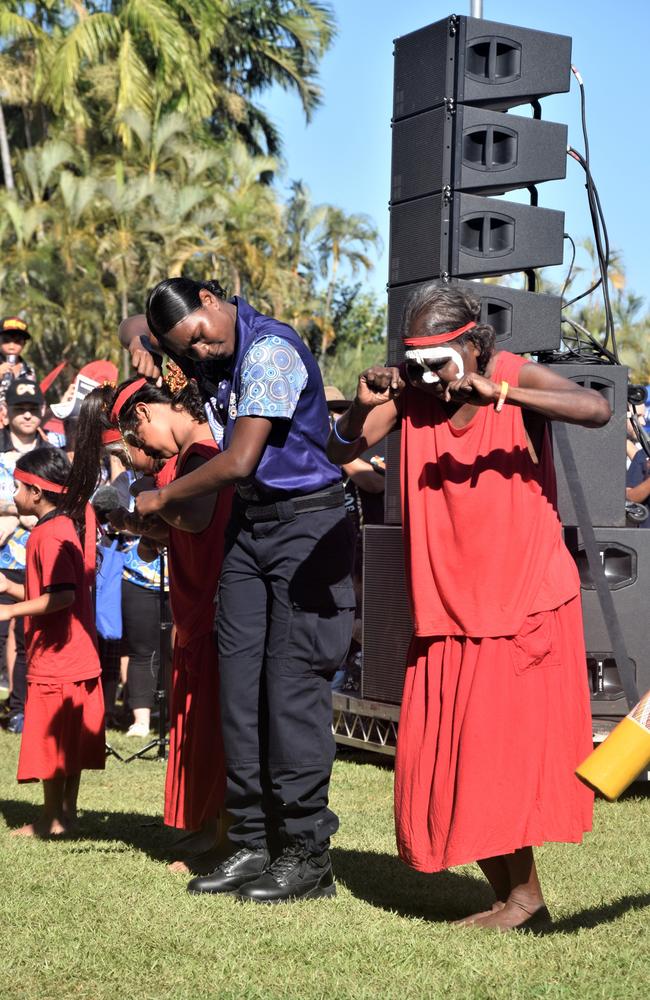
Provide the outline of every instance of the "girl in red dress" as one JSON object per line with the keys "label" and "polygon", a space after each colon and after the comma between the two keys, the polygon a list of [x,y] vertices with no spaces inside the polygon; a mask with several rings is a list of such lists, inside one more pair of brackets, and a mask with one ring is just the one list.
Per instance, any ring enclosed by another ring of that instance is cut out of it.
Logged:
{"label": "girl in red dress", "polygon": [[14,475],[16,483],[15,503],[20,514],[39,518],[27,543],[25,585],[13,583],[0,573],[0,588],[16,599],[17,604],[0,606],[2,619],[25,617],[25,636],[27,652],[27,699],[17,778],[19,782],[43,780],[44,804],[40,819],[13,832],[20,835],[59,835],[67,832],[76,819],[81,770],[105,768],[104,710],[91,593],[81,547],[73,521],[58,511],[70,465],[65,455],[55,448],[40,448],[19,458]]}
{"label": "girl in red dress", "polygon": [[572,773],[591,746],[591,722],[577,570],[563,542],[557,511],[555,479],[547,420],[562,420],[587,426],[603,426],[611,416],[608,404],[598,393],[582,388],[541,366],[496,348],[494,330],[478,323],[480,304],[460,290],[431,283],[418,288],[407,305],[403,325],[407,360],[404,368],[374,368],[361,374],[356,400],[337,425],[330,440],[330,458],[343,464],[401,425],[401,469],[405,555],[415,633],[409,650],[398,737],[395,782],[396,833],[400,856],[412,867],[429,873],[476,860],[496,893],[494,909],[465,919],[480,926],[504,929],[548,919],[531,849],[547,841],[578,842],[591,827],[592,797]]}
{"label": "girl in red dress", "polygon": [[[225,789],[225,767],[219,718],[217,653],[214,631],[214,604],[223,556],[224,534],[231,503],[231,490],[178,506],[168,523],[139,524],[135,515],[121,514],[119,525],[169,545],[170,599],[175,630],[171,689],[169,754],[165,791],[164,821],[167,825],[189,831],[205,831],[208,838],[196,841],[195,851],[214,842]],[[69,501],[78,510],[95,483],[88,471],[99,467],[99,443],[108,418],[118,425],[126,444],[168,461],[165,467],[175,479],[195,469],[219,452],[207,426],[204,408],[192,383],[175,395],[165,384],[158,388],[153,380],[139,378],[126,381],[115,391],[106,386],[90,394],[82,405],[79,430],[80,438],[69,486]]]}

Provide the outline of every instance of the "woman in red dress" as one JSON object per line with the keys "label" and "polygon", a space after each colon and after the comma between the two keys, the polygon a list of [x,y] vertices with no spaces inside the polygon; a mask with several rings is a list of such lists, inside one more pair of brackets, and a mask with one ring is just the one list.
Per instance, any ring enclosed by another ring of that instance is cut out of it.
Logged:
{"label": "woman in red dress", "polygon": [[547,841],[578,842],[591,827],[592,797],[572,773],[591,747],[591,723],[577,570],[563,542],[556,506],[555,477],[547,421],[558,420],[598,427],[609,421],[610,409],[603,397],[507,351],[496,352],[494,330],[478,324],[479,303],[461,291],[432,283],[418,288],[407,305],[403,325],[407,360],[404,368],[374,368],[361,374],[356,400],[332,432],[329,451],[331,459],[344,463],[401,425],[401,470],[405,556],[415,633],[409,650],[397,746],[395,786],[396,833],[400,856],[412,867],[429,873],[476,860],[496,893],[492,911],[471,915],[464,921],[502,930],[548,919],[531,848]]}
{"label": "woman in red dress", "polygon": [[[230,513],[231,490],[177,506],[168,523],[140,524],[135,516],[121,512],[114,523],[169,545],[170,600],[175,630],[171,689],[169,755],[165,789],[164,821],[168,825],[185,830],[207,832],[206,847],[216,839],[217,822],[222,809],[225,787],[225,766],[219,718],[217,653],[214,632],[214,604],[223,556],[224,530]],[[69,489],[69,501],[76,508],[82,504],[88,491],[88,469],[99,467],[98,444],[108,419],[118,426],[127,445],[168,460],[161,474],[177,478],[199,467],[219,451],[208,429],[202,404],[192,384],[175,394],[164,384],[158,388],[152,379],[136,378],[123,383],[116,391],[106,386],[90,394],[81,406],[80,425],[79,469],[76,458]]]}

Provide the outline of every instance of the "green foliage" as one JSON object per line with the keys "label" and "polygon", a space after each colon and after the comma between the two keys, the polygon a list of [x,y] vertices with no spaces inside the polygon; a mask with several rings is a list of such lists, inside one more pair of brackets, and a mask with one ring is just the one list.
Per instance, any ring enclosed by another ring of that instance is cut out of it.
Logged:
{"label": "green foliage", "polygon": [[[24,313],[34,334],[30,356],[44,370],[65,357],[76,366],[94,356],[118,358],[116,327],[125,315],[142,310],[148,289],[164,276],[218,277],[231,293],[245,295],[257,306],[291,322],[332,362],[339,334],[347,352],[349,335],[340,308],[342,275],[369,271],[380,240],[371,220],[328,205],[313,205],[307,188],[297,180],[282,197],[279,136],[254,102],[269,86],[280,85],[296,93],[308,119],[320,102],[317,64],[336,34],[331,4],[300,0],[46,0],[34,3],[0,0],[0,90],[14,185],[0,189],[0,311]],[[366,311],[380,308],[368,298]]]}

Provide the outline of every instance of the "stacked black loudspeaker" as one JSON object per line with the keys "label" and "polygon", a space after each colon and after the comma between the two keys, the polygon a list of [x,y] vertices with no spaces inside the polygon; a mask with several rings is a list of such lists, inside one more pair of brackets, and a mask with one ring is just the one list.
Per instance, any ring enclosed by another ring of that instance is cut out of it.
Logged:
{"label": "stacked black loudspeaker", "polygon": [[[541,120],[540,98],[570,90],[571,38],[468,17],[455,15],[395,40],[395,56],[389,281],[388,360],[391,365],[402,361],[401,315],[409,295],[420,283],[435,279],[468,287],[481,304],[481,320],[495,327],[498,348],[520,353],[544,354],[560,348],[561,299],[534,291],[533,269],[563,262],[564,214],[537,207],[537,183],[566,176],[567,126]],[[643,617],[633,611],[641,607],[644,578],[650,571],[650,534],[625,526],[625,428],[627,401],[627,369],[615,365],[556,365],[562,375],[605,394],[613,410],[612,422],[600,430],[568,427],[569,446],[575,460],[608,580],[621,616],[640,690],[650,687],[650,654],[644,652]],[[387,440],[386,526],[365,529],[363,698],[399,702],[411,626],[404,582],[399,481],[399,433]],[[614,658],[583,552],[575,508],[562,464],[556,455],[560,509],[568,543],[582,573],[587,659],[594,716],[623,715],[626,709]],[[522,271],[528,284],[525,290],[475,280]],[[530,205],[494,197],[519,188],[530,191]],[[532,118],[510,114],[510,108],[532,104]]]}

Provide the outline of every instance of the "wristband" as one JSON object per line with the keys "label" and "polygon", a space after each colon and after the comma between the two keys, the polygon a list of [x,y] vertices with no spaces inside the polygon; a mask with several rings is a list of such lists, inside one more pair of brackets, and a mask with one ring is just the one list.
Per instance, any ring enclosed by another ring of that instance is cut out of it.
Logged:
{"label": "wristband", "polygon": [[495,406],[496,412],[501,412],[509,389],[509,383],[502,379],[500,389],[500,394]]}
{"label": "wristband", "polygon": [[348,446],[357,443],[360,439],[361,435],[357,436],[355,439],[349,440],[342,437],[337,428],[337,420],[333,424],[333,430],[336,437],[340,443]]}

